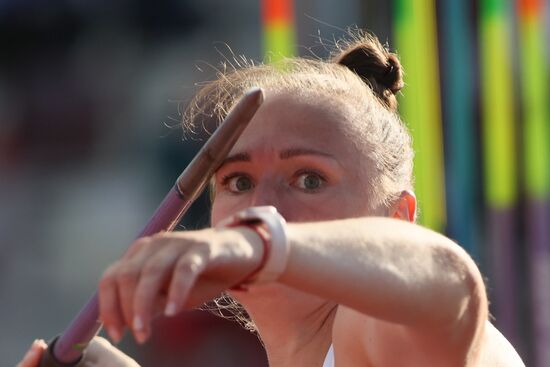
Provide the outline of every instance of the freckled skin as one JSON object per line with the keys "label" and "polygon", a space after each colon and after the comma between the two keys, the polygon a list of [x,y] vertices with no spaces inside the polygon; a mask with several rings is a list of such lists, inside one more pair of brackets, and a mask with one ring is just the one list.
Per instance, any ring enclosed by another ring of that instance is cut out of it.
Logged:
{"label": "freckled skin", "polygon": [[[264,104],[259,110],[233,149],[231,154],[245,152],[251,155],[251,162],[235,163],[221,169],[217,175],[216,198],[213,203],[212,218],[213,224],[235,212],[250,206],[271,204],[276,206],[287,220],[295,222],[363,216],[368,214],[368,195],[365,182],[369,182],[366,158],[347,137],[352,129],[345,110],[313,101],[307,102],[286,96],[268,96]],[[331,181],[322,192],[311,194],[301,192],[289,186],[291,171],[309,165],[315,167],[327,168]],[[258,183],[250,193],[235,195],[227,194],[219,184],[222,176],[232,170],[243,170],[252,174]],[[323,157],[309,156],[286,160],[279,159],[279,151],[294,147],[311,149],[329,154],[335,159],[327,159]]]}
{"label": "freckled skin", "polygon": [[[230,154],[248,152],[252,161],[232,163],[220,169],[216,176],[216,195],[212,209],[212,225],[238,211],[251,206],[272,205],[290,222],[304,222],[363,216],[368,215],[369,199],[365,183],[368,179],[368,171],[365,158],[349,138],[352,129],[345,109],[313,101],[305,102],[289,96],[268,96]],[[278,283],[263,286],[246,293],[232,294],[247,310],[256,324],[271,331],[276,330],[264,316],[276,313],[284,318],[286,324],[295,324],[297,328],[303,327],[303,321],[319,310],[327,310],[321,314],[329,320],[313,345],[322,350],[327,349],[326,342],[331,339],[331,326],[335,313],[335,303]],[[322,172],[327,178],[326,186],[317,193],[305,193],[292,185],[294,171],[311,168]],[[220,183],[222,178],[233,171],[244,172],[252,176],[254,181],[254,188],[247,192],[235,195],[226,191]],[[328,154],[331,158],[307,155],[288,159],[279,159],[279,152],[290,148],[310,149]],[[261,335],[265,341],[270,342],[271,335]]]}
{"label": "freckled skin", "polygon": [[[369,179],[369,171],[365,154],[357,148],[357,142],[349,138],[354,134],[346,106],[336,106],[311,100],[306,101],[289,96],[267,96],[266,100],[234,147],[230,155],[247,152],[252,161],[232,163],[220,169],[216,176],[216,194],[212,209],[212,225],[238,211],[251,206],[274,205],[288,222],[305,222],[365,216],[369,214],[369,197],[366,183]],[[249,293],[232,294],[247,310],[255,323],[264,331],[262,338],[268,342],[289,331],[281,328],[280,319],[286,324],[294,324],[298,328],[304,328],[304,320],[310,321],[313,314],[327,319],[311,344],[311,355],[324,356],[317,350],[326,350],[331,339],[332,321],[336,313],[336,303],[278,283],[252,289]],[[305,193],[292,186],[292,176],[295,171],[303,168],[312,168],[322,171],[328,178],[325,188],[315,193]],[[227,191],[220,183],[223,177],[233,171],[244,172],[253,176],[255,186],[252,190],[236,195]],[[279,158],[279,152],[288,148],[305,148],[325,153],[333,157],[303,156],[285,160]],[[298,338],[307,340],[313,336],[298,330]],[[307,351],[303,349],[304,365],[312,363]],[[280,315],[273,321],[264,315]],[[320,328],[321,319],[313,324]]]}
{"label": "freckled skin", "polygon": [[[363,144],[354,137],[353,114],[346,106],[337,106],[315,101],[306,101],[288,96],[269,96],[230,154],[247,152],[251,161],[233,163],[223,167],[216,175],[216,197],[213,203],[212,224],[246,207],[261,205],[274,205],[289,222],[304,222],[372,216],[390,216],[414,222],[416,200],[408,195],[407,200],[400,200],[397,207],[373,213],[369,205],[368,183],[372,176],[365,150],[357,149]],[[252,289],[248,292],[232,294],[246,309],[258,327],[273,366],[289,366],[289,355],[294,365],[320,365],[330,342],[335,346],[337,366],[406,365],[412,366],[443,365],[452,353],[458,353],[459,348],[442,352],[437,338],[418,344],[407,340],[412,334],[405,326],[386,322],[322,298],[279,283],[275,283]],[[522,362],[510,344],[494,342],[500,334],[488,321],[484,321],[486,333],[475,349],[479,351],[479,366],[521,366]],[[325,186],[317,192],[306,193],[297,189],[292,174],[305,167],[322,171],[328,177]],[[244,172],[251,177],[252,188],[240,193],[229,192],[222,184],[223,177],[233,171]],[[304,156],[286,160],[278,158],[281,150],[298,147],[323,152],[332,157]],[[413,295],[419,299],[439,292],[428,290],[424,295]],[[398,254],[388,253],[387,261]],[[425,233],[418,233],[417,237],[422,239]],[[403,353],[395,353],[397,345]],[[418,265],[425,261],[420,255]],[[428,243],[431,235],[424,238]],[[402,313],[408,313],[405,306]]]}

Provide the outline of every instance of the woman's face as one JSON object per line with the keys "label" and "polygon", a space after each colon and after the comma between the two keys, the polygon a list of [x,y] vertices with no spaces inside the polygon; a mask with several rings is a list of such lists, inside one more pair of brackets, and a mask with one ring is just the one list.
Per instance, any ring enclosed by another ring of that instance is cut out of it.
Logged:
{"label": "woman's face", "polygon": [[288,96],[268,96],[248,126],[215,176],[215,196],[212,212],[212,225],[232,214],[251,206],[272,205],[290,222],[300,222],[364,216],[370,214],[368,193],[369,171],[364,151],[358,148],[350,118],[344,106],[329,105],[321,100],[302,100]]}

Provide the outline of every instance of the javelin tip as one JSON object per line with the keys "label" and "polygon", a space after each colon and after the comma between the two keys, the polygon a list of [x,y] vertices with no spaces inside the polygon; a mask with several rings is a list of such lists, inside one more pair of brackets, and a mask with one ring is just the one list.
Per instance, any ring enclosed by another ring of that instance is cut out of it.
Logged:
{"label": "javelin tip", "polygon": [[264,93],[262,88],[258,87],[253,87],[251,88],[250,88],[244,93],[245,97],[250,98],[256,98],[256,101],[258,105],[262,103],[264,99]]}

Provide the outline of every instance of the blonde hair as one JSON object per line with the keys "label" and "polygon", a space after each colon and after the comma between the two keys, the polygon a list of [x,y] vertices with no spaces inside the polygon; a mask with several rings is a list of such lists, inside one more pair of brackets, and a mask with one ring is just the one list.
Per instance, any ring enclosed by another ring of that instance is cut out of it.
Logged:
{"label": "blonde hair", "polygon": [[[354,143],[364,148],[368,164],[375,170],[366,186],[370,190],[372,201],[369,205],[373,211],[389,207],[400,195],[403,190],[412,190],[413,182],[412,170],[413,162],[413,152],[410,134],[398,115],[396,95],[403,86],[403,72],[398,58],[379,42],[375,36],[359,31],[354,31],[349,39],[339,41],[328,60],[297,58],[288,58],[276,64],[256,64],[244,58],[236,59],[230,68],[225,67],[219,72],[216,80],[205,83],[192,100],[183,115],[184,128],[193,133],[199,126],[209,130],[215,129],[246,90],[252,87],[260,87],[270,93],[290,95],[308,99],[321,97],[349,107],[353,113]],[[232,308],[232,302],[223,299],[216,300],[217,305],[206,307],[220,314],[222,309]],[[249,318],[238,315],[234,318],[243,323],[247,329],[255,330]]]}
{"label": "blonde hair", "polygon": [[235,61],[230,70],[226,67],[218,73],[218,78],[205,84],[195,96],[183,114],[184,128],[191,132],[195,132],[199,126],[211,131],[225,118],[232,107],[247,89],[257,86],[276,94],[285,94],[303,98],[322,97],[353,107],[354,115],[354,128],[357,129],[358,144],[366,148],[366,154],[376,173],[367,184],[372,196],[371,209],[386,207],[399,197],[402,190],[412,190],[413,182],[412,169],[413,152],[410,134],[397,113],[397,101],[395,95],[403,86],[402,69],[397,56],[389,51],[372,34],[356,33],[351,40],[340,41],[330,60],[314,60],[302,58],[288,58],[276,64],[256,64],[244,58]]}

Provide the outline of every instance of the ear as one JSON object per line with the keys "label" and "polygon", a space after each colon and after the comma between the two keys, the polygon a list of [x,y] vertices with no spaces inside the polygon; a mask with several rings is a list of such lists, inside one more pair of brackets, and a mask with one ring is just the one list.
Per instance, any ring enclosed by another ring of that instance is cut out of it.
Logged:
{"label": "ear", "polygon": [[414,222],[416,218],[416,207],[417,203],[415,195],[412,191],[404,190],[401,194],[399,198],[390,210],[390,217],[405,220],[410,222]]}

